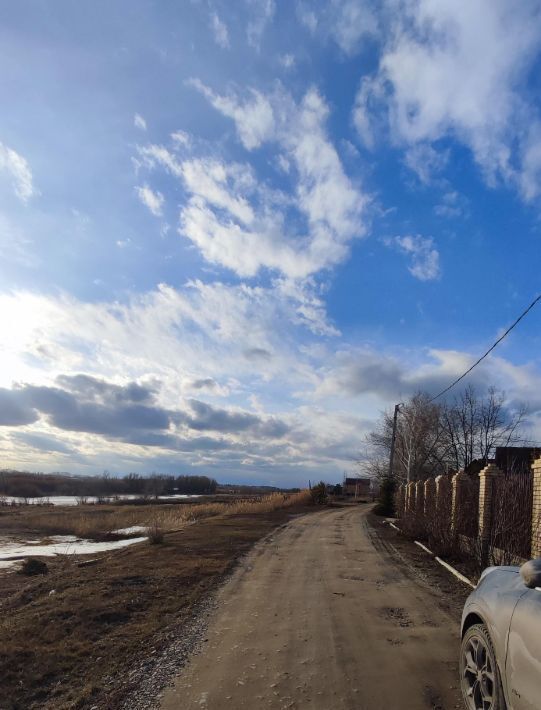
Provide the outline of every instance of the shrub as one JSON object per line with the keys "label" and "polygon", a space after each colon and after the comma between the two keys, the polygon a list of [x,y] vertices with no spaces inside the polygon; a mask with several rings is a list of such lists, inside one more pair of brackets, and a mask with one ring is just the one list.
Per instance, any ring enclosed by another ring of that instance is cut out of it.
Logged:
{"label": "shrub", "polygon": [[153,521],[147,529],[147,533],[150,544],[162,544],[164,540],[164,534],[163,530],[158,521]]}
{"label": "shrub", "polygon": [[396,484],[394,477],[387,475],[381,480],[379,491],[378,502],[374,508],[374,513],[381,516],[394,517],[395,511],[394,500],[395,496]]}
{"label": "shrub", "polygon": [[35,558],[26,558],[23,563],[19,573],[28,576],[32,576],[46,574],[48,573],[48,567],[46,563]]}
{"label": "shrub", "polygon": [[327,494],[325,482],[321,481],[321,482],[312,487],[310,492],[311,498],[312,503],[316,505],[325,505],[327,502]]}

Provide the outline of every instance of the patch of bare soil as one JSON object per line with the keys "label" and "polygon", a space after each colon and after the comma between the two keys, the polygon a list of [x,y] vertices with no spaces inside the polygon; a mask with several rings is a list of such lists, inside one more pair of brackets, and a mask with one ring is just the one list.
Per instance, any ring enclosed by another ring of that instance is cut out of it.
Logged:
{"label": "patch of bare soil", "polygon": [[[464,602],[472,590],[457,579],[437,563],[425,551],[387,524],[383,524],[384,519],[371,513],[367,518],[373,543],[383,549],[408,569],[410,573],[422,583],[439,592],[438,603],[443,610],[449,613],[460,623]],[[429,627],[432,622],[428,617],[423,624]]]}
{"label": "patch of bare soil", "polygon": [[210,518],[167,535],[162,545],[139,544],[121,551],[102,555],[94,564],[79,566],[85,558],[47,558],[48,574],[31,578],[4,572],[0,577],[0,710],[62,710],[66,708],[120,708],[128,695],[137,686],[140,675],[172,642],[184,625],[188,627],[206,599],[231,570],[236,560],[250,549],[253,544],[296,514],[308,512],[312,508],[290,509],[271,512]]}

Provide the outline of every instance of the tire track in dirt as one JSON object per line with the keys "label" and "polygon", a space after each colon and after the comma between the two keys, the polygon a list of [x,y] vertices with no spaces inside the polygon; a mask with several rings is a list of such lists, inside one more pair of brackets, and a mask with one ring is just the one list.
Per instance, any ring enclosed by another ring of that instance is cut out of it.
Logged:
{"label": "tire track in dirt", "polygon": [[208,627],[207,642],[163,697],[162,710],[214,710],[252,708],[313,708],[317,710],[371,710],[382,707],[404,710],[434,709],[445,710],[461,707],[457,684],[458,628],[453,618],[438,606],[437,593],[396,557],[395,551],[366,525],[365,508],[351,507],[330,510],[296,519],[252,550],[242,573],[234,575],[218,596],[218,608]]}

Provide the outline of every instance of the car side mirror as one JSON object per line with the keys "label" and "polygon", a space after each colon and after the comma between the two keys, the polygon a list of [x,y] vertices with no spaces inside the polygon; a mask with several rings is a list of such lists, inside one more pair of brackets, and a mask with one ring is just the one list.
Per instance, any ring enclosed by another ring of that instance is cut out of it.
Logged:
{"label": "car side mirror", "polygon": [[523,564],[520,569],[520,573],[525,584],[529,588],[541,587],[541,559],[533,559]]}

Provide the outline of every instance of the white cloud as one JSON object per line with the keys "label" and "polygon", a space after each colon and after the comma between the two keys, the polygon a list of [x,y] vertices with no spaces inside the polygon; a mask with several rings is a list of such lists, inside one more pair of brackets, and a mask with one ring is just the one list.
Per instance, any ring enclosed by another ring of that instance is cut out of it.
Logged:
{"label": "white cloud", "polygon": [[134,126],[139,129],[143,131],[147,131],[147,125],[145,120],[140,114],[136,113],[134,116]]}
{"label": "white cloud", "polygon": [[433,181],[434,176],[440,173],[445,167],[449,158],[449,150],[436,150],[431,144],[420,143],[413,146],[406,151],[404,159],[405,164],[414,172],[423,184],[428,185]]}
{"label": "white cloud", "polygon": [[[281,147],[279,162],[282,168],[290,166],[289,173],[295,182],[294,198],[290,198],[258,182],[250,167],[219,164],[214,160],[212,169],[200,170],[198,160],[168,167],[175,174],[182,175],[193,196],[182,212],[182,231],[195,242],[209,261],[222,264],[244,276],[253,276],[262,267],[274,269],[291,278],[303,278],[336,264],[346,257],[350,240],[365,234],[364,213],[369,199],[348,179],[335,148],[328,137],[325,125],[329,109],[317,90],[310,88],[298,106],[288,94],[280,90],[268,96],[252,90],[245,101],[233,95],[219,96],[196,79],[191,84],[205,95],[217,110],[234,120],[240,140],[248,150],[253,150],[270,140]],[[292,231],[293,221],[287,217],[284,207],[295,206],[307,229]],[[158,162],[171,166],[172,158],[162,156]],[[153,156],[161,150],[154,146]],[[244,176],[243,182],[234,176]]]}
{"label": "white cloud", "polygon": [[248,23],[247,28],[247,38],[249,45],[259,50],[262,36],[268,23],[272,21],[275,11],[275,0],[246,0],[248,7],[252,14],[252,17]]}
{"label": "white cloud", "polygon": [[139,158],[133,159],[138,171],[142,165],[151,168],[158,164],[168,169],[175,177],[182,177],[182,166],[177,157],[163,146],[152,144],[145,146],[138,146],[138,152]]}
{"label": "white cloud", "polygon": [[361,81],[359,89],[356,96],[352,117],[354,125],[365,147],[369,149],[373,149],[375,145],[378,131],[378,122],[374,119],[374,115],[376,108],[385,98],[385,89],[383,81],[378,77],[369,77],[365,76]]}
{"label": "white cloud", "polygon": [[227,26],[219,17],[216,12],[212,12],[210,16],[210,26],[213,32],[214,38],[216,42],[221,48],[225,49],[230,47],[229,35]]}
{"label": "white cloud", "polygon": [[207,98],[214,107],[224,115],[234,120],[243,145],[249,150],[257,148],[264,142],[270,139],[274,132],[275,120],[272,107],[268,99],[260,92],[256,90],[251,90],[247,99],[241,102],[234,96],[225,96],[217,94],[197,79],[192,79],[188,82]]}
{"label": "white cloud", "polygon": [[25,158],[14,150],[0,143],[0,171],[8,174],[12,181],[13,189],[17,197],[23,202],[27,202],[29,198],[36,194],[33,184],[33,176],[29,165]]}
{"label": "white cloud", "polygon": [[318,18],[316,14],[313,10],[309,9],[305,3],[299,3],[297,7],[297,13],[300,21],[311,33],[315,33],[318,27]]}
{"label": "white cloud", "polygon": [[191,144],[191,138],[189,134],[182,130],[178,130],[171,133],[171,138],[177,147],[189,147]]}
{"label": "white cloud", "polygon": [[[0,295],[0,350],[5,366],[0,373],[0,386],[14,390],[14,382],[48,386],[94,382],[81,374],[106,380],[108,391],[132,383],[152,394],[152,407],[200,416],[190,431],[183,427],[182,417],[155,440],[112,443],[98,433],[69,432],[50,418],[25,427],[25,432],[50,436],[75,450],[70,464],[79,471],[78,456],[86,457],[87,464],[120,470],[163,470],[162,466],[199,466],[223,480],[232,469],[239,476],[270,478],[271,472],[290,484],[324,469],[326,476],[337,476],[356,458],[364,435],[381,409],[422,388],[435,394],[467,368],[476,359],[470,352],[436,350],[420,353],[392,352],[351,345],[335,338],[332,347],[320,339],[316,325],[323,309],[312,286],[299,291],[299,283],[278,282],[271,288],[209,284],[195,281],[178,290],[164,285],[146,294],[132,295],[126,303],[86,303],[69,296],[45,296],[24,292]],[[505,388],[511,402],[528,401],[533,409],[541,407],[540,397],[532,401],[532,394],[541,390],[541,374],[533,364],[514,365],[502,358],[490,357],[472,373],[471,381],[482,389],[492,383]],[[30,467],[43,460],[4,440],[3,449],[6,462],[28,461]],[[56,458],[46,462],[54,471]]]}
{"label": "white cloud", "polygon": [[332,39],[346,55],[353,56],[362,48],[362,40],[378,35],[378,23],[377,18],[368,2],[358,2],[358,0],[330,0],[323,4],[322,8],[316,13],[307,3],[301,2],[298,6],[298,15],[301,22],[312,34]]}
{"label": "white cloud", "polygon": [[434,246],[433,238],[425,238],[419,235],[413,236],[407,236],[398,236],[390,240],[386,240],[387,246],[393,246],[403,253],[411,258],[411,265],[407,268],[413,276],[422,281],[434,280],[440,277],[439,252]]}
{"label": "white cloud", "polygon": [[393,139],[403,146],[432,142],[451,136],[469,147],[490,185],[498,178],[516,183],[526,199],[532,199],[540,189],[535,143],[527,139],[536,116],[523,98],[521,91],[541,43],[541,32],[537,18],[538,2],[530,0],[517,4],[503,0],[483,0],[476,2],[449,0],[388,3],[391,32],[384,45],[377,75],[364,78],[357,97],[354,120],[362,137],[370,142],[375,126],[387,118]]}
{"label": "white cloud", "polygon": [[294,67],[296,62],[294,54],[287,53],[286,54],[280,55],[278,59],[279,63],[286,69],[290,69]]}
{"label": "white cloud", "polygon": [[162,209],[164,202],[164,197],[159,191],[154,191],[146,185],[135,188],[139,200],[156,216],[162,216]]}
{"label": "white cloud", "polygon": [[449,190],[441,197],[441,202],[434,207],[434,213],[438,216],[448,218],[455,218],[468,215],[468,200],[461,194],[454,190]]}

